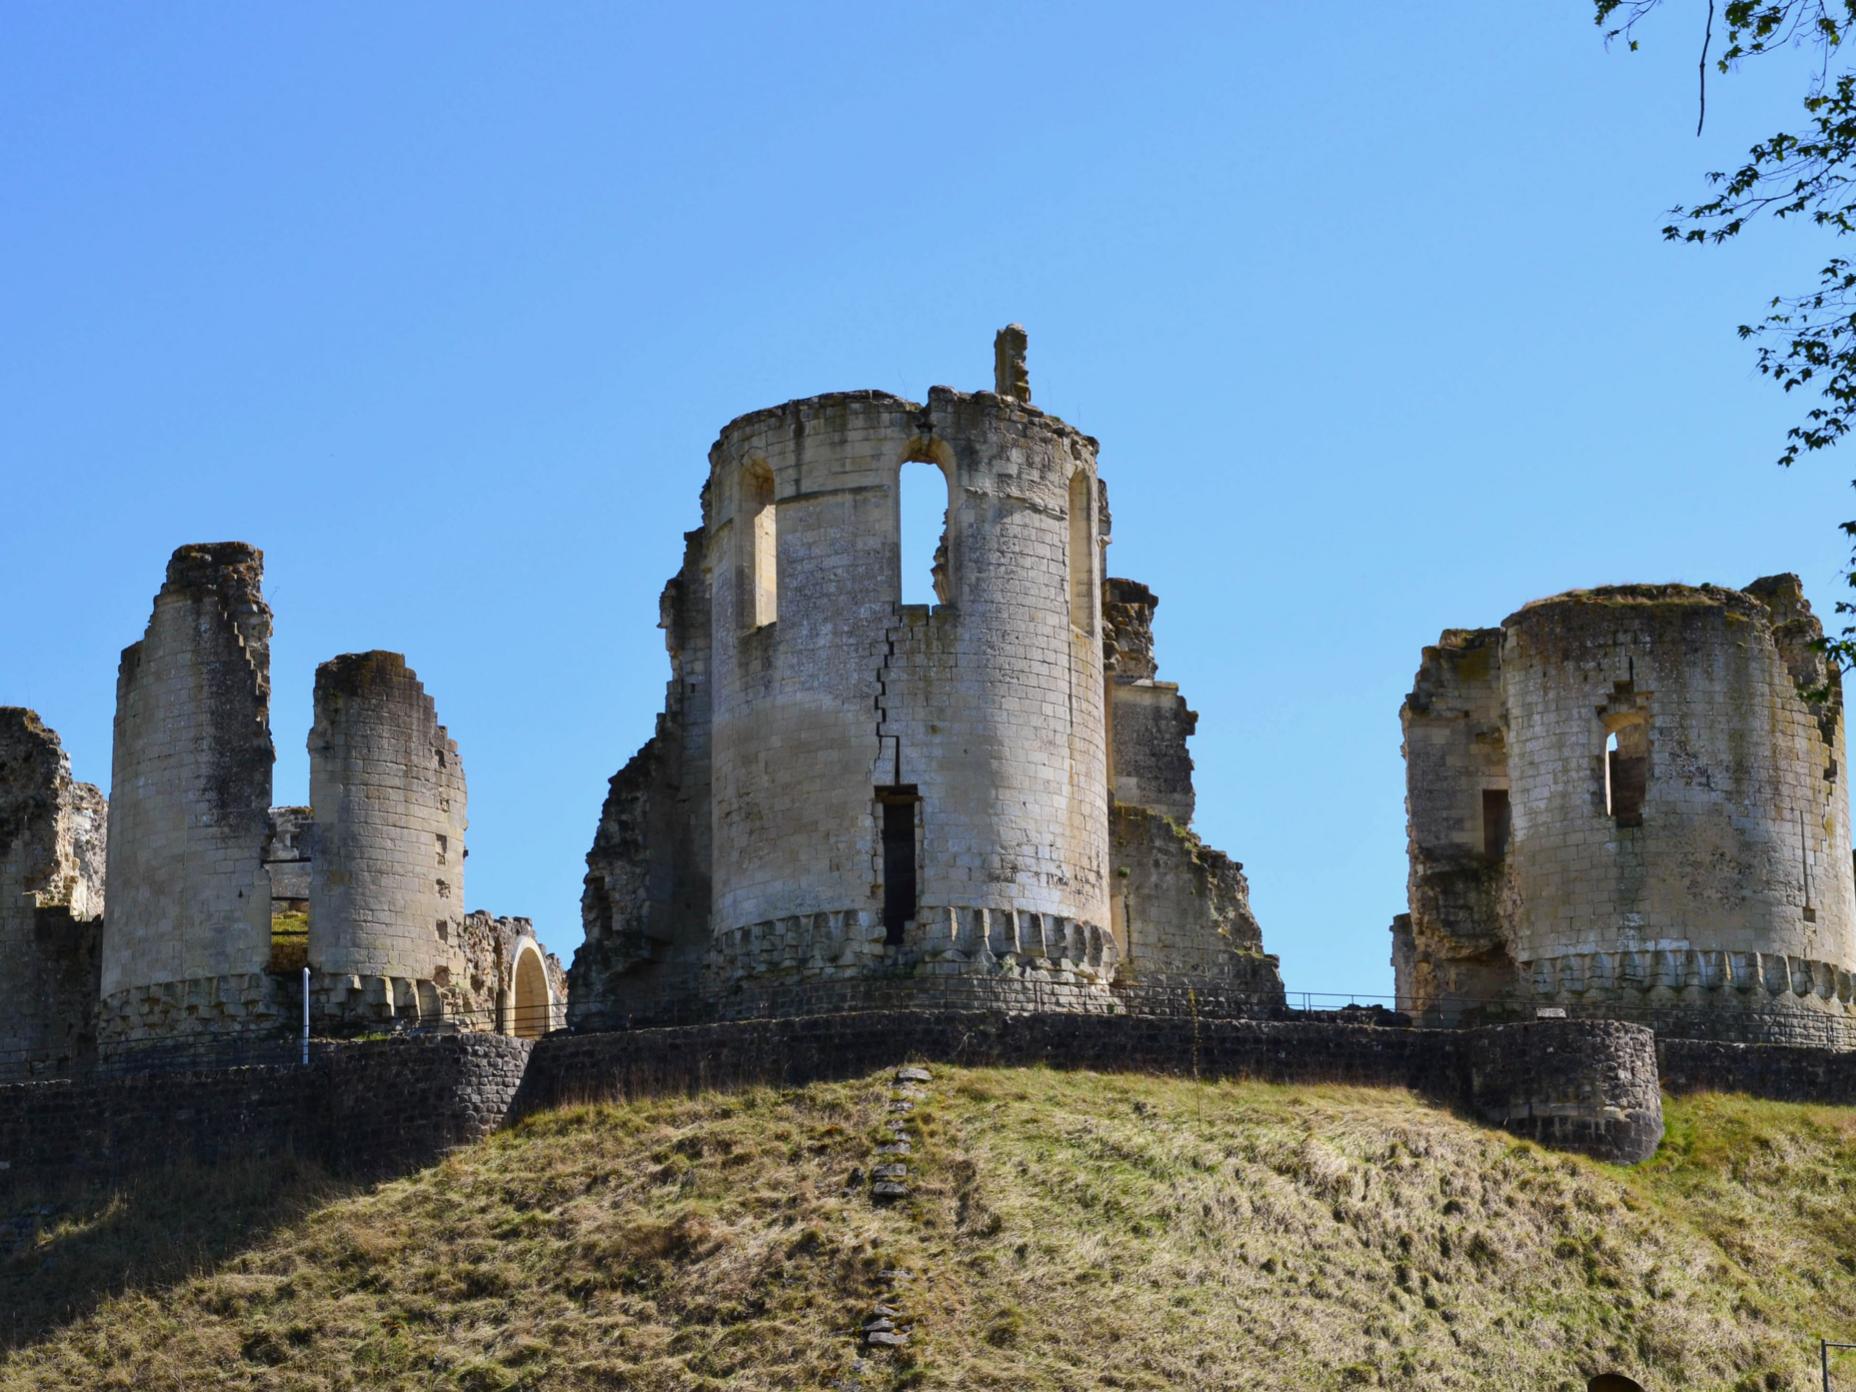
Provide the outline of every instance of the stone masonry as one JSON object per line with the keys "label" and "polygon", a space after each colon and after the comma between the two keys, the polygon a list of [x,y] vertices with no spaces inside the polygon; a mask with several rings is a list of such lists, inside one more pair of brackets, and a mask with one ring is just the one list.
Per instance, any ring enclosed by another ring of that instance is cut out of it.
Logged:
{"label": "stone masonry", "polygon": [[267,971],[270,949],[270,890],[262,859],[267,834],[274,752],[268,723],[270,612],[261,595],[263,553],[241,542],[183,547],[174,553],[143,639],[124,650],[119,672],[109,819],[108,885],[111,910],[103,932],[99,1029],[104,1039],[137,1039],[279,1018],[282,1005]]}
{"label": "stone masonry", "polygon": [[105,801],[95,786],[74,781],[59,738],[29,709],[0,706],[0,978],[8,984],[8,1008],[0,1014],[0,1067],[10,1072],[62,1072],[85,1060],[94,1052],[101,918],[104,908]]}
{"label": "stone masonry", "polygon": [[[656,736],[613,782],[587,867],[586,940],[573,968],[572,1017],[580,1023],[792,1009],[808,1001],[854,1002],[857,983],[975,1004],[1116,1011],[1125,955],[1115,918],[1157,883],[1154,874],[1116,876],[1110,837],[1110,726],[1102,571],[1108,516],[1092,439],[1030,406],[1022,330],[1010,328],[995,343],[995,391],[970,394],[934,387],[925,406],[875,391],[821,395],[734,420],[711,451],[702,522],[661,605],[674,674]],[[1143,865],[1183,868],[1188,884],[1140,907],[1147,970],[1196,971],[1242,957],[1245,978],[1279,1001],[1273,961],[1262,957],[1240,872],[1184,835],[1146,833],[1129,844]],[[1132,730],[1126,786],[1137,806],[1190,817],[1189,711],[1149,671],[1128,679]],[[936,605],[900,603],[899,476],[909,466],[937,469],[948,490],[944,534],[934,560]]]}
{"label": "stone masonry", "polygon": [[1276,959],[1263,953],[1261,928],[1250,909],[1248,884],[1241,864],[1203,843],[1190,829],[1196,801],[1187,742],[1198,722],[1174,683],[1157,681],[1152,626],[1158,599],[1148,587],[1123,579],[1108,580],[1104,606],[1105,667],[1109,673],[1111,847],[1115,870],[1110,917],[1123,955],[1119,994],[1154,1005],[1186,987],[1229,1013],[1280,1006],[1284,998]]}
{"label": "stone masonry", "polygon": [[[300,1028],[305,966],[310,968],[314,1026],[323,1032],[413,1026],[537,1035],[564,1024],[564,972],[536,940],[530,921],[463,911],[465,784],[457,750],[400,654],[376,652],[340,656],[318,670],[311,747],[312,807],[271,807],[270,612],[261,593],[263,553],[241,542],[187,545],[174,552],[143,639],[124,651],[119,676],[110,806],[90,787],[73,783],[57,739],[28,711],[0,707],[0,965],[28,999],[0,1017],[0,1073],[77,1067],[92,1053],[198,1037],[265,1038]],[[101,920],[106,882],[116,911]]]}
{"label": "stone masonry", "polygon": [[434,704],[400,654],[377,651],[339,656],[317,668],[309,748],[315,849],[310,869],[310,946],[313,994],[325,1019],[439,1018],[463,1005],[466,977],[462,940],[466,787],[456,744],[437,720]]}
{"label": "stone masonry", "polygon": [[1425,1018],[1452,1019],[1476,1009],[1546,1006],[1645,1019],[1670,1033],[1771,1042],[1848,1042],[1856,929],[1840,676],[1814,647],[1823,634],[1792,575],[1736,589],[1643,584],[1574,592],[1528,605],[1494,630],[1450,631],[1426,654],[1404,712],[1411,859],[1410,914],[1393,929],[1398,990]]}

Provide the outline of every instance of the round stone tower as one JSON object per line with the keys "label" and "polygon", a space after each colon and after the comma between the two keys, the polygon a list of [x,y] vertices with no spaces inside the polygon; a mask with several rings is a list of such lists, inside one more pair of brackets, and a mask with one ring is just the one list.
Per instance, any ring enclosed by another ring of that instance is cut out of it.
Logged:
{"label": "round stone tower", "polygon": [[[1026,404],[1021,369],[1001,372],[999,392],[968,394],[935,387],[925,407],[877,391],[823,395],[744,416],[726,426],[711,453],[703,547],[711,583],[713,901],[709,972],[738,1005],[828,1003],[853,982],[867,1000],[875,977],[900,991],[1105,1008],[1117,950],[1108,928],[1108,803],[1100,623],[1102,538],[1094,440]],[[946,531],[933,563],[937,605],[900,603],[899,478],[908,468],[938,471],[947,493]]]}
{"label": "round stone tower", "polygon": [[310,874],[309,961],[313,971],[312,993],[322,1021],[332,1023],[443,1018],[465,983],[463,877],[466,789],[456,744],[437,720],[433,701],[400,654],[379,651],[339,656],[317,668],[309,749],[314,831]]}
{"label": "round stone tower", "polygon": [[1738,591],[1713,586],[1641,585],[1578,591],[1531,604],[1506,620],[1500,657],[1511,825],[1503,899],[1508,941],[1522,994],[1533,1001],[1641,1009],[1685,1030],[1753,1039],[1841,1040],[1847,1027],[1856,932],[1840,680],[1811,645],[1822,634],[1794,576],[1779,576]]}

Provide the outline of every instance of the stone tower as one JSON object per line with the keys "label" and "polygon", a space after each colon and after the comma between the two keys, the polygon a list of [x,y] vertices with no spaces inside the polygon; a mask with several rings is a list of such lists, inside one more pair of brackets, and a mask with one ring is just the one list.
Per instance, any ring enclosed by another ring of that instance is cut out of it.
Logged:
{"label": "stone tower", "polygon": [[134,1039],[277,1017],[275,983],[265,975],[270,953],[270,888],[261,858],[269,830],[273,751],[268,719],[271,613],[261,594],[263,552],[241,542],[185,546],[174,552],[144,637],[124,651],[119,670],[108,830],[109,912],[102,939],[100,1035],[106,1040]]}
{"label": "stone tower", "polygon": [[313,969],[312,994],[324,1020],[433,1019],[452,1012],[466,980],[463,927],[466,788],[457,746],[437,720],[434,703],[400,654],[378,651],[343,655],[322,664],[315,675],[313,724],[309,740],[314,853],[309,868],[309,960]]}
{"label": "stone tower", "polygon": [[1578,591],[1529,604],[1494,630],[1450,631],[1425,656],[1404,713],[1411,862],[1409,921],[1394,925],[1398,990],[1427,1015],[1449,1018],[1485,999],[1639,1017],[1668,1029],[1732,1038],[1842,1042],[1849,1022],[1856,933],[1840,678],[1812,645],[1823,635],[1794,575],[1761,579],[1743,590],[1659,584]]}
{"label": "stone tower", "polygon": [[[1121,959],[1111,907],[1110,765],[1102,594],[1107,518],[1093,439],[1029,405],[1023,331],[1012,327],[995,342],[995,390],[973,394],[936,386],[923,405],[871,390],[811,397],[737,418],[710,451],[701,529],[686,538],[685,562],[660,606],[674,673],[656,736],[613,781],[591,854],[584,901],[587,941],[575,961],[571,1011],[577,1023],[672,1015],[684,1006],[722,1014],[916,1001],[1065,1009],[1119,1009],[1110,989]],[[944,531],[933,561],[934,604],[901,603],[900,476],[907,469],[931,470],[945,492]],[[1213,949],[1259,957],[1257,941],[1201,922],[1196,911],[1171,934],[1176,943],[1203,928]],[[1184,724],[1177,720],[1176,800],[1191,798]],[[1166,942],[1155,932],[1153,968],[1166,968]]]}

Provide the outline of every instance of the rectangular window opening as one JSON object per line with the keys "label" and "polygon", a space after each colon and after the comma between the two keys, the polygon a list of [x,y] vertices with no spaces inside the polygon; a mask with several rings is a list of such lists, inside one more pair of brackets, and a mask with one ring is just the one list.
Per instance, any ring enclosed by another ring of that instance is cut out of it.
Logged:
{"label": "rectangular window opening", "polygon": [[917,874],[916,811],[919,799],[913,786],[877,788],[877,797],[882,809],[883,893],[883,916],[886,946],[900,946],[904,943],[906,925],[915,918],[917,911]]}
{"label": "rectangular window opening", "polygon": [[1482,813],[1485,858],[1490,861],[1499,860],[1505,856],[1509,841],[1511,829],[1510,795],[1508,789],[1484,789],[1482,795]]}
{"label": "rectangular window opening", "polygon": [[1640,827],[1643,823],[1643,812],[1647,791],[1648,759],[1648,726],[1639,720],[1608,733],[1605,755],[1605,795],[1607,812],[1619,827]]}

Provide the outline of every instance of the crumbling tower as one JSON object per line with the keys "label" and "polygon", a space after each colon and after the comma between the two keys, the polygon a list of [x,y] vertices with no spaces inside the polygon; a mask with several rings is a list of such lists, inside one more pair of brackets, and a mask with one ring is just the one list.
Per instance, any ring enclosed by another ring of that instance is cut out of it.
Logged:
{"label": "crumbling tower", "polygon": [[340,656],[318,667],[314,691],[314,722],[309,738],[314,852],[309,871],[309,952],[317,1010],[326,1021],[431,1020],[446,1015],[467,982],[463,947],[466,786],[456,744],[437,720],[434,703],[400,654],[376,651]]}
{"label": "crumbling tower", "polygon": [[1823,636],[1794,575],[1762,579],[1744,589],[1643,584],[1574,592],[1529,604],[1494,630],[1450,633],[1426,655],[1405,713],[1412,856],[1410,924],[1394,940],[1400,990],[1428,1013],[1452,1014],[1451,994],[1641,1017],[1661,1028],[1735,1038],[1841,1043],[1848,1027],[1856,929],[1840,676],[1813,646]]}
{"label": "crumbling tower", "polygon": [[[590,855],[583,905],[587,941],[575,958],[569,1013],[579,1027],[731,1014],[916,1004],[1070,1010],[1121,1009],[1122,930],[1141,933],[1144,970],[1157,988],[1173,976],[1213,977],[1228,1001],[1281,1002],[1274,961],[1262,955],[1239,866],[1204,847],[1171,817],[1190,814],[1189,713],[1173,688],[1126,659],[1130,728],[1148,731],[1128,747],[1126,841],[1112,844],[1103,558],[1109,521],[1093,438],[1030,406],[1024,331],[1011,325],[995,339],[993,392],[932,388],[925,405],[871,390],[812,397],[736,418],[711,448],[702,520],[660,605],[674,672],[655,736],[612,781]],[[944,531],[932,562],[934,604],[902,604],[901,475],[931,469],[945,491]]]}
{"label": "crumbling tower", "polygon": [[[732,421],[711,452],[707,557],[716,580],[710,621],[713,680],[713,964],[745,991],[816,960],[820,976],[856,976],[908,961],[944,975],[1024,978],[1075,990],[1104,989],[1114,961],[1106,892],[1107,829],[1094,440],[1008,396],[932,389],[926,407],[873,391],[797,401]],[[937,469],[948,488],[934,606],[900,603],[899,478],[911,465]]]}
{"label": "crumbling tower", "polygon": [[270,612],[261,595],[263,553],[241,542],[185,546],[173,553],[144,638],[124,651],[119,670],[108,835],[109,914],[102,941],[100,1035],[106,1040],[133,1039],[276,1017],[276,992],[265,972],[270,952],[270,888],[262,863],[271,797],[273,750],[268,722]]}

